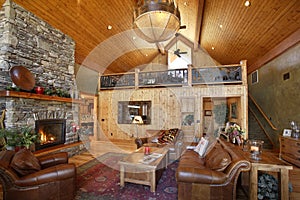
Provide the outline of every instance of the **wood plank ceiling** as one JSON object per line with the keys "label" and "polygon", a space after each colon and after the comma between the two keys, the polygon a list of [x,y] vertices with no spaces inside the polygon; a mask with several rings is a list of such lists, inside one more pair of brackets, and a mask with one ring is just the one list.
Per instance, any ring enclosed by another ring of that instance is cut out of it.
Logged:
{"label": "wood plank ceiling", "polygon": [[[177,0],[181,16],[181,24],[188,27],[178,32],[193,42],[196,47],[200,44],[213,58],[221,64],[232,64],[244,59],[248,60],[248,65],[252,65],[294,33],[292,44],[298,43],[300,35],[295,35],[300,28],[300,0],[250,0],[251,7],[244,7],[245,0]],[[76,62],[97,71],[125,72],[152,61],[159,54],[156,45],[144,46],[136,43],[146,43],[133,37],[132,28],[134,6],[137,0],[70,0],[14,0],[14,2],[25,8],[74,39],[76,43],[76,49],[75,56]],[[111,30],[106,29],[109,25],[113,26]],[[1,5],[5,0],[0,0]]]}

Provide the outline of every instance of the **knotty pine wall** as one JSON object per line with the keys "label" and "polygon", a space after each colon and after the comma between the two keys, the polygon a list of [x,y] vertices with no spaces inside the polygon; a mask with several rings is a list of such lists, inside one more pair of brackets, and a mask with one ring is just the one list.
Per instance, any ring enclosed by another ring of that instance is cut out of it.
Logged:
{"label": "knotty pine wall", "polygon": [[186,141],[191,141],[194,135],[201,136],[203,132],[204,111],[203,107],[204,107],[203,99],[209,97],[225,97],[229,98],[240,97],[239,107],[239,114],[242,127],[248,132],[248,119],[247,108],[248,104],[247,97],[247,85],[230,85],[208,86],[201,85],[190,87],[173,87],[128,89],[108,90],[99,90],[99,121],[100,133],[98,133],[98,140],[107,139],[113,139],[130,140],[136,137],[136,126],[132,124],[118,124],[118,101],[151,101],[151,125],[138,125],[138,137],[144,137],[146,129],[158,129],[181,128],[181,111],[184,105],[181,105],[181,98],[194,98],[195,106],[194,117],[195,121],[194,130],[185,135]]}

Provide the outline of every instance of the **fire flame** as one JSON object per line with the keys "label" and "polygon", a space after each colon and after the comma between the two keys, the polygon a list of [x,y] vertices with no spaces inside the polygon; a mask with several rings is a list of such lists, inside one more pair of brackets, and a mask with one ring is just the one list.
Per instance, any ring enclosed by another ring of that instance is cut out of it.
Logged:
{"label": "fire flame", "polygon": [[42,130],[38,133],[40,133],[40,138],[41,144],[49,143],[54,141],[55,139],[56,138],[50,135],[52,134],[48,134],[44,133]]}

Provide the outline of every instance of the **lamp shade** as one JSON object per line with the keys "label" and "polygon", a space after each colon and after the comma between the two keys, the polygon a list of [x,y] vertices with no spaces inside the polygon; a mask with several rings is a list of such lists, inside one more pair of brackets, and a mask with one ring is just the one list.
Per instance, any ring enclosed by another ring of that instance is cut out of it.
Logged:
{"label": "lamp shade", "polygon": [[137,35],[141,38],[145,40],[150,43],[156,43],[168,40],[179,30],[180,26],[180,14],[178,9],[175,5],[173,0],[139,0],[134,15],[134,29]]}
{"label": "lamp shade", "polygon": [[132,121],[133,124],[143,124],[143,120],[141,116],[134,116],[133,120]]}

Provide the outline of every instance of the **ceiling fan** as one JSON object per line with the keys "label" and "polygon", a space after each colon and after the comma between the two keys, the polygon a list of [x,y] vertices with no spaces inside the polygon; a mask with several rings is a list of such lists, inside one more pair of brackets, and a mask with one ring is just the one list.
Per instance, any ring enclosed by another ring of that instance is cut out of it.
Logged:
{"label": "ceiling fan", "polygon": [[178,42],[177,38],[178,34],[177,33],[175,34],[176,38],[176,48],[174,52],[172,52],[180,58],[181,56],[181,54],[187,54],[187,52],[185,51],[181,52],[183,51],[179,51],[181,50],[177,47],[177,42]]}
{"label": "ceiling fan", "polygon": [[[157,42],[156,45],[158,49],[159,53],[162,53],[160,54],[165,55],[166,51],[164,46],[163,43]],[[186,25],[181,25],[179,29],[186,29]],[[177,39],[178,33],[175,33],[176,41],[176,50],[177,48]],[[186,54],[185,52],[181,52],[179,51],[180,54]],[[180,56],[178,53],[179,57],[180,57]]]}

